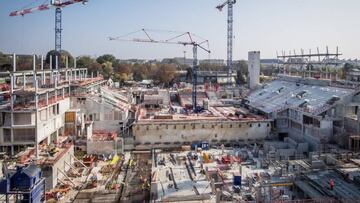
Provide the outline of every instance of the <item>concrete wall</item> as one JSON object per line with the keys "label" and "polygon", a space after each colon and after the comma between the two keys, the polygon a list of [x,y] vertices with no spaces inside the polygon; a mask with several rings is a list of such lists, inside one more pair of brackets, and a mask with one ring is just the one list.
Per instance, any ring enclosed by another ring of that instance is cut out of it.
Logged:
{"label": "concrete wall", "polygon": [[271,128],[270,121],[241,121],[243,122],[235,121],[198,121],[194,122],[190,121],[180,121],[178,122],[164,122],[160,123],[156,122],[150,123],[136,123],[133,127],[133,134],[135,138],[135,142],[136,148],[142,149],[157,148],[164,148],[178,146],[184,144],[202,141],[208,141],[211,143],[217,143],[221,142],[228,143],[235,142],[240,140],[244,141],[261,140],[268,136]]}
{"label": "concrete wall", "polygon": [[76,98],[72,98],[71,104],[72,108],[76,108],[81,110],[79,111],[84,114],[86,118],[87,119],[88,119],[92,118],[93,124],[93,129],[96,130],[104,130],[120,132],[120,127],[119,123],[124,121],[127,117],[127,112],[123,112],[119,110],[115,110],[117,109],[108,105],[96,102],[91,99],[87,98],[83,101],[78,101],[78,99]]}
{"label": "concrete wall", "polygon": [[97,155],[104,154],[115,154],[117,151],[116,145],[116,141],[97,141],[87,140],[87,146],[86,148],[87,154],[99,154]]}
{"label": "concrete wall", "polygon": [[258,51],[250,51],[252,52],[248,52],[248,63],[249,81],[249,86],[251,90],[260,84],[259,76],[260,78],[260,52]]}
{"label": "concrete wall", "polygon": [[71,146],[67,153],[66,153],[53,165],[43,165],[39,166],[42,168],[43,173],[43,177],[45,177],[46,189],[46,190],[50,190],[54,188],[57,184],[58,183],[58,179],[60,179],[60,180],[64,178],[64,176],[59,170],[59,169],[63,171],[64,172],[68,171],[70,168],[65,162],[69,164],[73,164],[74,162],[73,156],[74,154],[74,146]]}
{"label": "concrete wall", "polygon": [[46,108],[47,114],[48,115],[46,120],[41,120],[40,117],[41,114],[45,114],[43,112],[39,112],[38,117],[37,134],[38,132],[38,142],[39,142],[46,138],[51,134],[55,132],[62,127],[64,127],[65,121],[65,112],[69,110],[70,108],[70,98],[66,98],[63,100],[59,101],[58,110],[59,114],[54,114],[52,108],[57,108],[57,104],[48,107]]}
{"label": "concrete wall", "polygon": [[360,127],[359,122],[358,120],[351,118],[345,117],[344,120],[344,128],[348,133],[353,134],[358,134],[359,132]]}
{"label": "concrete wall", "polygon": [[14,125],[34,125],[35,123],[35,114],[33,113],[14,113]]}
{"label": "concrete wall", "polygon": [[[46,107],[38,111],[37,126],[36,125],[36,112],[14,112],[13,140],[13,142],[4,143],[4,130],[11,132],[11,129],[0,128],[0,144],[13,145],[24,145],[35,144],[35,136],[37,136],[37,141],[39,142],[47,138],[52,134],[58,131],[62,127],[64,126],[64,117],[65,111],[70,109],[70,98],[65,98],[57,103]],[[10,121],[11,117],[11,113],[5,113],[5,120],[4,127],[10,127],[11,122]]]}

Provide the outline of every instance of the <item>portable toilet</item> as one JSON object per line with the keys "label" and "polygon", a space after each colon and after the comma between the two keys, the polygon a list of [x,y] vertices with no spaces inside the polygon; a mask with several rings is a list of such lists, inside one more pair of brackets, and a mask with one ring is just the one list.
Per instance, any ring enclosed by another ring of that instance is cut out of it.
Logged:
{"label": "portable toilet", "polygon": [[233,185],[236,186],[241,186],[241,177],[240,173],[234,173],[233,176]]}
{"label": "portable toilet", "polygon": [[201,146],[202,149],[205,150],[209,150],[209,142],[207,141],[202,141]]}

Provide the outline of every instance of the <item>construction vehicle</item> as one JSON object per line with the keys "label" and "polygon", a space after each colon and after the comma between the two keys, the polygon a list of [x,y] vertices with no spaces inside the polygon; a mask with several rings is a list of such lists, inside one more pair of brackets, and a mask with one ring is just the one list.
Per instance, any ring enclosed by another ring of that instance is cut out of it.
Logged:
{"label": "construction vehicle", "polygon": [[204,163],[210,163],[210,159],[208,154],[207,153],[203,153],[203,157]]}

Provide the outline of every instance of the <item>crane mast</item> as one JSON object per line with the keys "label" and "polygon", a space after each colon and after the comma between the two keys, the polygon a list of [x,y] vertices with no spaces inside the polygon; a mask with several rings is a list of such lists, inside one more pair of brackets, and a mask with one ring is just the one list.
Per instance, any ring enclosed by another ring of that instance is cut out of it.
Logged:
{"label": "crane mast", "polygon": [[232,81],[231,77],[232,73],[232,64],[233,44],[233,6],[236,2],[236,0],[227,0],[222,4],[217,6],[216,8],[220,11],[227,5],[228,9],[227,22],[227,66],[228,74],[227,72],[228,80],[228,86],[232,86]]}
{"label": "crane mast", "polygon": [[193,112],[197,112],[198,111],[197,106],[197,71],[198,67],[197,52],[197,45],[193,45],[193,59],[192,76],[192,102]]}
{"label": "crane mast", "polygon": [[50,0],[52,1],[48,4],[43,4],[39,6],[20,10],[12,12],[8,15],[12,17],[15,16],[24,16],[28,14],[32,13],[36,11],[41,11],[48,10],[51,8],[55,8],[55,51],[60,54],[61,50],[62,40],[62,8],[77,3],[87,4],[88,0],[69,0],[65,1],[59,0]]}
{"label": "crane mast", "polygon": [[55,10],[55,50],[57,53],[61,53],[62,35],[62,12],[61,8],[57,7]]}
{"label": "crane mast", "polygon": [[[193,50],[193,56],[192,77],[192,108],[193,112],[198,113],[199,109],[197,105],[197,79],[198,59],[197,55],[199,47],[201,49],[208,53],[210,53],[209,49],[202,46],[205,42],[208,46],[208,40],[204,40],[204,41],[198,43],[193,40],[193,35],[189,32],[182,33],[174,37],[164,40],[154,40],[149,34],[147,30],[143,29],[140,30],[135,32],[129,33],[132,34],[138,32],[143,32],[147,38],[143,39],[135,38],[127,39],[123,37],[125,36],[119,37],[109,37],[110,42],[111,41],[116,40],[121,41],[140,42],[155,43],[172,44],[176,44],[186,46],[192,46]],[[184,36],[188,37],[189,41],[177,41],[180,37],[184,37]],[[127,36],[129,35],[124,35]]]}

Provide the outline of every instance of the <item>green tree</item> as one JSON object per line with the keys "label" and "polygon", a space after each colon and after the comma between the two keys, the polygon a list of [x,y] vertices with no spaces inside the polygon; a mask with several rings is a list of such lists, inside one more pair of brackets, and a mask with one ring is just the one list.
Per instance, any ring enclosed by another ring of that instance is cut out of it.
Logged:
{"label": "green tree", "polygon": [[113,73],[113,70],[112,63],[109,61],[102,64],[102,73],[105,78],[110,78]]}
{"label": "green tree", "polygon": [[110,54],[105,54],[103,55],[98,57],[96,60],[99,64],[104,64],[106,62],[112,62],[110,63],[115,64],[116,62],[116,57]]}
{"label": "green tree", "polygon": [[114,76],[114,81],[116,82],[120,82],[122,85],[125,81],[129,80],[128,75],[124,73],[115,73]]}
{"label": "green tree", "polygon": [[81,57],[77,57],[77,68],[89,68],[90,65],[94,63],[96,63],[96,61],[92,58],[89,56],[79,56]]}
{"label": "green tree", "polygon": [[156,73],[153,78],[153,79],[157,79],[158,81],[166,86],[170,86],[173,81],[174,81],[177,76],[177,72],[176,74],[177,69],[175,64],[163,64],[161,65],[156,67],[157,69],[155,73]]}
{"label": "green tree", "polygon": [[114,72],[117,73],[126,73],[124,74],[128,75],[132,74],[132,66],[131,64],[123,63],[118,63],[114,65],[113,64],[114,70]]}
{"label": "green tree", "polygon": [[101,64],[100,64],[96,62],[91,62],[93,63],[89,64],[88,68],[87,66],[89,74],[91,75],[91,73],[93,73],[95,77],[98,72],[102,74],[103,69]]}
{"label": "green tree", "polygon": [[11,57],[10,57],[6,55],[1,52],[0,53],[0,71],[11,71],[12,69],[12,62]]}
{"label": "green tree", "polygon": [[89,56],[81,56],[77,58],[77,68],[86,68],[88,69],[88,73],[90,76],[92,72],[95,77],[98,72],[102,74],[103,74],[103,66],[101,64],[97,63],[95,59],[94,59]]}
{"label": "green tree", "polygon": [[25,56],[17,57],[16,64],[16,70],[18,71],[27,70],[31,70],[33,66],[33,57],[29,55]]}
{"label": "green tree", "polygon": [[238,62],[233,65],[234,70],[238,71],[237,72],[237,83],[240,84],[245,84],[247,82],[248,72],[248,66],[246,61],[242,60]]}
{"label": "green tree", "polygon": [[71,54],[67,51],[62,49],[60,53],[56,52],[58,51],[52,50],[48,52],[46,56],[46,64],[50,65],[50,55],[52,58],[52,68],[54,69],[56,66],[56,55],[58,58],[58,67],[61,68],[65,68],[66,64],[66,58],[68,58],[68,63],[69,67],[72,67],[74,63],[74,59]]}
{"label": "green tree", "polygon": [[135,81],[140,81],[146,79],[148,79],[148,72],[146,66],[143,64],[134,64],[133,67],[133,77]]}
{"label": "green tree", "polygon": [[226,67],[225,65],[213,64],[205,63],[201,63],[199,66],[199,70],[204,71],[226,71]]}

